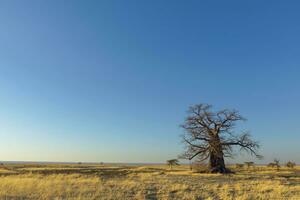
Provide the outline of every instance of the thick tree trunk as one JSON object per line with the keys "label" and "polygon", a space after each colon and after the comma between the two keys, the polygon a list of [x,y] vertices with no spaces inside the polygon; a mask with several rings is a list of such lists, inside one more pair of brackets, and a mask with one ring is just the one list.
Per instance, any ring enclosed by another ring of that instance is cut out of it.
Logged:
{"label": "thick tree trunk", "polygon": [[209,165],[209,169],[211,173],[227,173],[230,171],[226,169],[224,160],[224,156],[223,152],[222,147],[220,144],[219,138],[218,135],[215,139],[214,146],[214,150],[210,152]]}
{"label": "thick tree trunk", "polygon": [[225,166],[224,157],[223,159],[223,154],[224,153],[220,152],[216,154],[215,152],[211,152],[210,156],[209,165],[209,169],[211,173],[227,173],[228,171]]}

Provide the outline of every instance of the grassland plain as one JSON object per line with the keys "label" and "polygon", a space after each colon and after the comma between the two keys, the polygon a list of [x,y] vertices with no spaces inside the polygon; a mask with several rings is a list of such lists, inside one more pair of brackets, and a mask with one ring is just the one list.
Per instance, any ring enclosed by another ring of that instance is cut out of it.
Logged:
{"label": "grassland plain", "polygon": [[189,170],[189,166],[181,166],[175,167],[171,170],[167,167],[162,165],[132,166],[110,165],[64,164],[49,164],[45,165],[29,164],[9,164],[0,166],[0,199],[11,200],[37,199],[44,200],[79,199],[128,200],[135,199],[139,200],[146,199],[153,200],[157,199],[200,200],[204,199],[219,200],[235,199],[242,200],[251,200],[268,199],[272,200],[281,199],[292,199],[296,200],[300,199],[300,168],[299,166],[294,169],[289,169],[282,167],[278,170],[263,166],[259,166],[249,169],[239,169],[231,168],[237,173],[228,175],[214,174],[203,174],[194,172]]}

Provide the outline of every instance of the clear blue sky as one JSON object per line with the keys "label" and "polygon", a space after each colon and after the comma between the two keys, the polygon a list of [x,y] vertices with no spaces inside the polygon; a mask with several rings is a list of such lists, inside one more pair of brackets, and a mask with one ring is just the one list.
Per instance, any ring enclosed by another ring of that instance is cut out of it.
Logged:
{"label": "clear blue sky", "polygon": [[184,120],[188,106],[201,102],[213,104],[217,108],[236,108],[249,120],[240,127],[249,129],[255,139],[259,140],[262,145],[261,153],[266,157],[263,163],[278,157],[282,162],[290,159],[300,163],[300,36],[300,1],[126,1],[37,1],[26,1],[2,0],[0,6],[0,160],[51,161],[94,161],[117,162],[163,162],[167,159],[176,157],[183,149],[179,135],[183,133],[179,126]]}

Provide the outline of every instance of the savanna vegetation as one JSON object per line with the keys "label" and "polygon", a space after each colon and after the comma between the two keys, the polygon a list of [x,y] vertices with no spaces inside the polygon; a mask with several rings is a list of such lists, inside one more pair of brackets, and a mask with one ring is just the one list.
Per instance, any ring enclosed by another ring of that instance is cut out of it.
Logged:
{"label": "savanna vegetation", "polygon": [[139,200],[150,199],[157,199],[196,200],[209,199],[213,200],[230,199],[248,200],[283,199],[292,199],[297,200],[300,196],[300,168],[297,166],[292,169],[284,166],[279,169],[265,166],[256,166],[249,169],[245,166],[241,168],[232,165],[226,166],[235,174],[215,174],[199,173],[196,168],[191,171],[188,165],[175,165],[171,168],[167,165],[130,166],[112,165],[89,165],[82,163],[83,164],[65,165],[20,165],[2,165],[0,169],[0,199],[20,200],[27,199],[38,199],[42,200],[57,199],[85,199],[122,200],[135,199]]}

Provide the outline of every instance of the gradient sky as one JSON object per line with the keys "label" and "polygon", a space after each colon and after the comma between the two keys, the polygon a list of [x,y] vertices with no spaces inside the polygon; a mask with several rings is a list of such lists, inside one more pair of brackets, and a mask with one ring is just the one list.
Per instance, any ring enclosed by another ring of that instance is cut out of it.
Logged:
{"label": "gradient sky", "polygon": [[[250,130],[254,138],[262,144],[261,153],[266,157],[262,162],[267,162],[276,157],[282,161],[291,160],[300,162],[300,14],[300,1],[155,1],[77,1],[73,0],[61,1],[27,1],[1,0],[0,6],[0,160],[29,161],[160,162],[176,157],[184,150],[179,135],[183,133],[179,126],[184,120],[188,106],[197,103],[211,103],[217,108],[235,108],[249,120],[238,127]],[[236,158],[240,160],[249,160],[246,155]]]}

